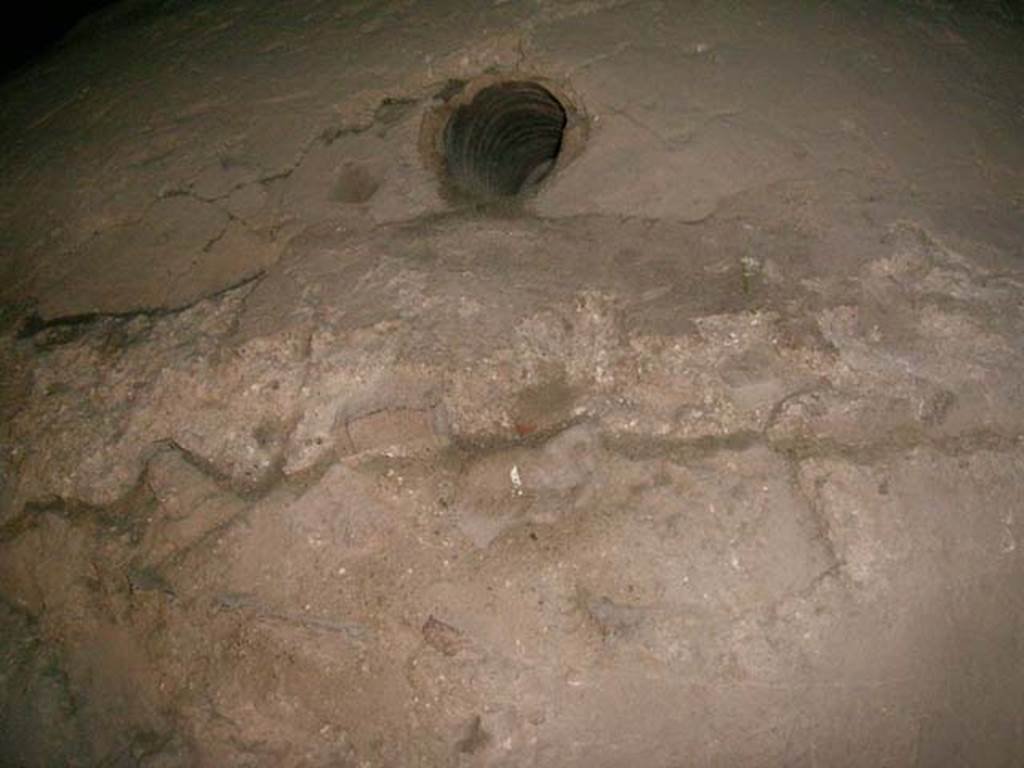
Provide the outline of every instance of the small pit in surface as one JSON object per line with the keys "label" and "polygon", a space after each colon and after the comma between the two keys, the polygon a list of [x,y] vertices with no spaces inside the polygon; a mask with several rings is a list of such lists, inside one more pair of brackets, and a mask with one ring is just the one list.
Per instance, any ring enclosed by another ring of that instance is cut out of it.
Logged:
{"label": "small pit in surface", "polygon": [[467,102],[456,107],[445,124],[441,149],[445,182],[453,191],[478,199],[509,199],[529,192],[552,171],[562,149],[568,117],[565,107],[550,91],[536,82],[519,80],[498,82],[480,90]]}

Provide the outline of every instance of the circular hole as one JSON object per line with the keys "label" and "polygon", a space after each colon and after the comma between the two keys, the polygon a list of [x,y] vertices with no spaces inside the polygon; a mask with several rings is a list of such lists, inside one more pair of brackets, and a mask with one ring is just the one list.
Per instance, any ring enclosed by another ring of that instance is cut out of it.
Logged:
{"label": "circular hole", "polygon": [[448,120],[443,133],[444,170],[448,184],[458,192],[477,198],[508,198],[525,193],[538,184],[553,168],[562,147],[567,118],[566,109],[550,91],[533,81],[505,81],[483,88],[468,102],[457,107]]}

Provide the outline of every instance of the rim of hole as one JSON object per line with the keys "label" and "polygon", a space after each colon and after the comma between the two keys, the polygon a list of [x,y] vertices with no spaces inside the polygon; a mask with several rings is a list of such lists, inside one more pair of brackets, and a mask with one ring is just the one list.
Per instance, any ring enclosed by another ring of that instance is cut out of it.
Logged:
{"label": "rim of hole", "polygon": [[543,183],[552,178],[581,152],[588,133],[589,121],[568,88],[544,78],[521,73],[485,74],[467,82],[449,81],[438,97],[442,102],[425,113],[420,132],[420,151],[424,161],[440,181],[442,196],[453,202],[496,203],[516,203],[531,197]]}

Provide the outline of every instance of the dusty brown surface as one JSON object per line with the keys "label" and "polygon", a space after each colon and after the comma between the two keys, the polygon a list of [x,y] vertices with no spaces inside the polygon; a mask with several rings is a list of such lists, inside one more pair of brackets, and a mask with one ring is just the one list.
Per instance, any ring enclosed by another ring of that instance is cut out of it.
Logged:
{"label": "dusty brown surface", "polygon": [[[1024,497],[1024,34],[1004,16],[937,4],[604,2],[124,3],[89,21],[56,53],[2,86],[0,233],[0,762],[6,765],[199,766],[1016,766],[1024,763],[1024,563],[1019,546]],[[489,214],[447,201],[422,150],[421,128],[451,87],[485,73],[545,77],[579,112],[579,149],[520,210]]]}

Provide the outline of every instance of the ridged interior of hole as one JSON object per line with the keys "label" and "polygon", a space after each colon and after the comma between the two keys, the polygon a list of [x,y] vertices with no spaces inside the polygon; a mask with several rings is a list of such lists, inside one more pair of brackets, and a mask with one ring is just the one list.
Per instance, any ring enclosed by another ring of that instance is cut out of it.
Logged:
{"label": "ridged interior of hole", "polygon": [[462,192],[481,197],[507,197],[516,195],[540,181],[552,168],[560,150],[567,117],[564,107],[548,90],[533,81],[501,82],[478,91],[470,103],[459,106],[449,120],[444,133],[445,168],[449,182]]}

